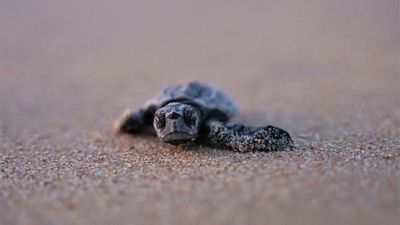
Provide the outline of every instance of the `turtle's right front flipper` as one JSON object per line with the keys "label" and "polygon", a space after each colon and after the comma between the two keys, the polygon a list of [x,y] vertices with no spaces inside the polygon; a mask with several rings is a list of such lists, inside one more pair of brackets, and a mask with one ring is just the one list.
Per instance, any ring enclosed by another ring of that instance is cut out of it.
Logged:
{"label": "turtle's right front flipper", "polygon": [[118,133],[135,133],[140,131],[144,127],[152,125],[153,120],[154,116],[154,110],[150,108],[148,109],[140,109],[136,111],[134,111],[127,109],[114,121],[112,128],[113,132]]}

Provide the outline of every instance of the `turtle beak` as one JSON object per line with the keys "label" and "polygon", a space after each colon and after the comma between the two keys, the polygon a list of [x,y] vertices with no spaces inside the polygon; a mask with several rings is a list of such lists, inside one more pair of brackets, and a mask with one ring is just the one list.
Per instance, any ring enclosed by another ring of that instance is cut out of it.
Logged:
{"label": "turtle beak", "polygon": [[178,113],[174,112],[172,112],[166,115],[166,125],[163,131],[164,135],[162,139],[168,142],[171,141],[175,141],[180,140],[185,141],[189,141],[195,138],[197,134],[193,129],[187,126],[183,118],[183,116]]}
{"label": "turtle beak", "polygon": [[198,128],[198,120],[196,120],[196,125],[191,125],[193,124],[187,122],[188,119],[185,120],[185,112],[184,107],[191,107],[183,104],[178,106],[174,105],[168,105],[164,106],[163,111],[163,115],[165,119],[163,122],[163,128],[158,128],[156,123],[154,121],[154,125],[158,136],[162,141],[167,142],[173,144],[183,143],[195,140],[197,137],[199,131]]}
{"label": "turtle beak", "polygon": [[183,120],[183,116],[178,113],[174,111],[170,112],[171,113],[166,114],[166,120],[167,124],[166,127],[169,131],[169,133],[174,133],[182,131],[182,129],[184,125]]}
{"label": "turtle beak", "polygon": [[166,114],[166,118],[168,118],[172,120],[177,119],[180,117],[182,117],[182,115],[175,111],[171,111],[173,112],[170,112]]}

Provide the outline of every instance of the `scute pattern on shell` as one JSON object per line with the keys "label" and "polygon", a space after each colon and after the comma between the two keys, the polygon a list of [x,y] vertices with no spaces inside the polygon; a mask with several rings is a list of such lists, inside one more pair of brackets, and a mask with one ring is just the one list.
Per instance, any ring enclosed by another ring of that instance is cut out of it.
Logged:
{"label": "scute pattern on shell", "polygon": [[145,107],[153,107],[158,108],[163,106],[173,101],[178,101],[197,104],[206,115],[212,112],[216,112],[221,113],[225,115],[229,118],[237,114],[238,112],[238,108],[234,102],[225,94],[216,88],[202,83],[197,81],[192,81],[186,84],[169,85],[158,95],[149,100],[145,103]]}

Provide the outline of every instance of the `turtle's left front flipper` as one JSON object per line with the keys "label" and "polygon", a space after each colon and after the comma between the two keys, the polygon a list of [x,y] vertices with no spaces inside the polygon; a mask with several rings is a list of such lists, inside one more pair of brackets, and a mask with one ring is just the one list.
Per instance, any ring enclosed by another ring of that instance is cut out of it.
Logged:
{"label": "turtle's left front flipper", "polygon": [[241,152],[256,151],[266,151],[289,150],[293,148],[293,141],[288,132],[282,129],[273,126],[259,127],[250,127],[232,123],[226,123],[215,120],[211,120],[206,122],[204,129],[206,134],[206,139],[210,144],[228,148]]}

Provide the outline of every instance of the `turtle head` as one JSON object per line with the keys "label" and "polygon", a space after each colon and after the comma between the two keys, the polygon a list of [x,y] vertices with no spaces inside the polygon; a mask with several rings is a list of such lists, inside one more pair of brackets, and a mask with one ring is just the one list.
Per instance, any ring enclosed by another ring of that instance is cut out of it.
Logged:
{"label": "turtle head", "polygon": [[184,143],[195,140],[198,134],[200,122],[200,112],[194,107],[190,105],[181,103],[174,102],[166,105],[158,109],[155,114],[153,124],[159,138],[164,141],[173,144],[179,144]]}

